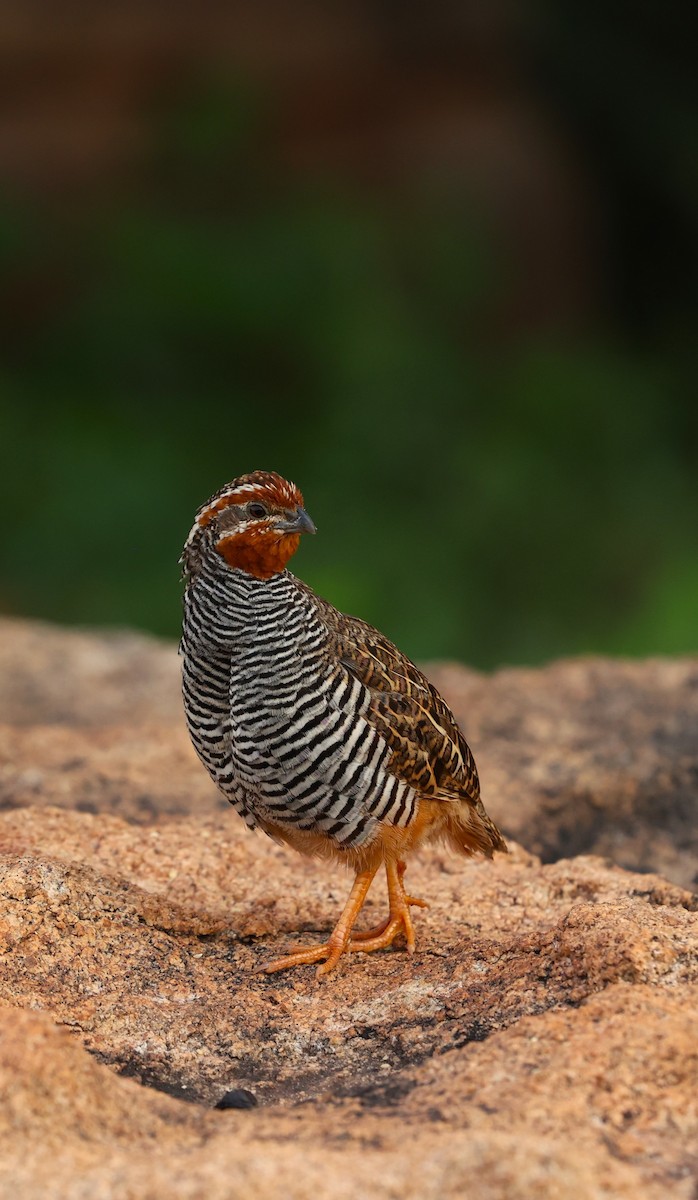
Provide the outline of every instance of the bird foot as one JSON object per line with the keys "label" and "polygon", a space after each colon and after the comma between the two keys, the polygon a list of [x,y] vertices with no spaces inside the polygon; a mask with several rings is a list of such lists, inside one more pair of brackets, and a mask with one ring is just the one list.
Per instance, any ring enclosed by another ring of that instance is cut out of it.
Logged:
{"label": "bird foot", "polygon": [[321,962],[316,973],[320,977],[333,970],[347,946],[350,938],[351,930],[363,904],[376,870],[375,868],[357,874],[348,900],[338,922],[327,942],[317,946],[296,948],[296,951],[259,967],[256,972],[269,974],[291,967]]}
{"label": "bird foot", "polygon": [[334,969],[343,953],[358,952],[366,953],[389,947],[400,934],[404,935],[408,953],[414,953],[415,937],[409,906],[427,908],[428,904],[422,899],[409,896],[404,890],[403,879],[406,865],[401,861],[386,862],[389,902],[389,916],[381,925],[360,933],[352,933],[352,928],[362,906],[374,875],[375,869],[357,874],[352,892],[340,918],[328,941],[319,945],[308,947],[301,946],[291,953],[258,967],[255,972],[269,974],[295,966],[318,963],[317,976],[322,977]]}
{"label": "bird foot", "polygon": [[[391,945],[400,934],[404,935],[408,953],[414,953],[415,947],[415,935],[409,908],[409,901],[397,908],[392,910],[387,921],[382,927],[377,927],[376,931],[366,931],[363,936],[353,935],[347,946],[347,951],[356,951],[369,952],[385,948]],[[374,936],[366,936],[372,933]]]}
{"label": "bird foot", "polygon": [[[392,913],[380,924],[367,930],[352,932],[351,942],[369,942],[381,937],[389,928],[395,920],[403,920],[399,915],[400,909],[398,912]],[[416,898],[405,894],[404,900],[406,905],[428,909],[429,905],[426,901],[420,898]],[[364,945],[361,949],[367,949]]]}
{"label": "bird foot", "polygon": [[[407,864],[399,859],[392,868],[388,865],[388,886],[390,905],[389,915],[381,924],[365,931],[352,932],[351,943],[363,943],[354,948],[363,950],[376,949],[391,944],[397,934],[404,928],[409,951],[414,950],[414,934],[408,906],[428,908],[429,904],[425,900],[408,895],[405,891],[403,882]],[[387,937],[387,941],[382,940]]]}
{"label": "bird foot", "polygon": [[[398,910],[392,912],[382,925],[358,934],[347,935],[343,942],[331,939],[325,943],[310,947],[300,947],[292,953],[262,965],[254,972],[269,974],[295,966],[320,963],[316,973],[319,978],[331,972],[336,966],[343,953],[360,952],[366,953],[389,947],[400,934],[404,934],[408,953],[413,953],[415,948],[415,936],[409,909],[410,898],[406,898],[407,903]],[[426,908],[425,901],[418,904]]]}

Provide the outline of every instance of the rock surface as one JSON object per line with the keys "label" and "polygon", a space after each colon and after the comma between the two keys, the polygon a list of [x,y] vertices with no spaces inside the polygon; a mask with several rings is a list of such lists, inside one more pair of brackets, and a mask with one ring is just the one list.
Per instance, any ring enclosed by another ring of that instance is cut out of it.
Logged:
{"label": "rock surface", "polygon": [[[350,956],[322,983],[308,967],[267,978],[253,969],[298,939],[322,940],[344,899],[348,878],[247,833],[206,779],[183,733],[174,650],[131,635],[103,637],[6,622],[0,629],[0,803],[0,1192],[29,1198],[295,1196],[546,1198],[693,1197],[698,1159],[698,922],[696,897],[675,883],[589,856],[560,858],[565,837],[662,865],[680,879],[691,875],[690,843],[682,841],[697,759],[695,663],[560,663],[541,671],[504,671],[489,679],[447,666],[430,673],[462,716],[480,764],[489,808],[506,830],[545,854],[547,863],[517,845],[491,863],[461,860],[431,848],[409,863],[410,889],[431,904],[416,914],[417,951]],[[249,1088],[259,1107],[215,1112],[213,1105],[230,1088]],[[363,918],[368,926],[382,918],[386,897],[376,887]],[[664,821],[652,841],[652,819]]]}
{"label": "rock surface", "polygon": [[547,861],[579,853],[599,853],[630,869],[655,870],[687,886],[698,884],[698,823],[695,818],[698,795],[698,659],[630,662],[589,659],[558,662],[540,670],[508,669],[487,677],[444,665],[429,672],[433,680],[448,698],[473,743],[490,804],[508,831]]}
{"label": "rock surface", "polygon": [[[556,663],[541,669],[505,669],[487,677],[454,665],[432,666],[428,673],[452,705],[476,753],[487,805],[507,832],[547,862],[579,853],[598,853],[631,870],[656,871],[686,887],[698,884],[698,659],[625,662],[590,659]],[[160,815],[226,811],[227,807],[193,755],[182,720],[177,656],[174,646],[134,633],[89,633],[61,630],[35,622],[0,620],[0,807],[52,804],[93,812],[118,812],[129,820],[151,822]]]}

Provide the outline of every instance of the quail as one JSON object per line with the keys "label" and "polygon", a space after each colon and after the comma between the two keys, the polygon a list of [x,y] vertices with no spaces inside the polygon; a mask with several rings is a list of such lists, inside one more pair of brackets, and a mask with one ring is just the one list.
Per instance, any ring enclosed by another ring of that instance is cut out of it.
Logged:
{"label": "quail", "polygon": [[[362,620],[345,615],[317,595],[286,568],[304,533],[316,533],[298,488],[274,472],[255,471],[228,482],[199,509],[182,555],[185,583],[182,643],[184,711],[194,748],[214,781],[250,829],[258,829],[304,853],[342,862],[355,872],[350,896],[327,942],[302,948],[259,968],[267,972],[317,962],[319,976],[333,970],[343,953],[384,949],[402,934],[409,952],[416,946],[410,906],[427,906],[407,893],[404,884],[405,858],[421,844],[440,839],[465,855],[507,850],[504,838],[483,807],[475,761],[449,707],[424,674],[381,633]],[[389,911],[382,925],[360,933],[354,927],[374,877],[382,866],[386,871]]]}

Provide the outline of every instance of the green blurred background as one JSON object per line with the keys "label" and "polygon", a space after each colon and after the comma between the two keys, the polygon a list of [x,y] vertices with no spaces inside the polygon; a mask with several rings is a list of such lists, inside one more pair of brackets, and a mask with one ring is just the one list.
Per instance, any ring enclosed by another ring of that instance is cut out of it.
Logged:
{"label": "green blurred background", "polygon": [[320,535],[303,542],[295,571],[335,604],[380,626],[415,658],[453,657],[483,668],[587,652],[636,655],[698,651],[698,411],[693,363],[697,229],[695,101],[692,58],[678,6],[652,7],[427,3],[203,3],[181,12],[159,0],[74,7],[70,21],[11,0],[0,19],[3,108],[0,118],[1,494],[0,611],[69,623],[134,626],[175,637],[181,619],[177,559],[197,505],[234,475],[256,468],[275,469],[299,483]]}

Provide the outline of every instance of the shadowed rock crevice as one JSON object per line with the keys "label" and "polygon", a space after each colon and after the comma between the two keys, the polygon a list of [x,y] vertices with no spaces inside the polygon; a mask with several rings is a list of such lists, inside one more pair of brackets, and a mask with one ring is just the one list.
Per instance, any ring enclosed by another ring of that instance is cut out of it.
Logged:
{"label": "shadowed rock crevice", "polygon": [[[576,1004],[620,981],[668,987],[694,976],[691,896],[656,879],[651,904],[642,877],[629,875],[590,859],[540,868],[526,853],[463,866],[464,885],[470,900],[467,912],[453,899],[453,860],[432,850],[413,869],[421,891],[430,890],[431,908],[420,921],[417,952],[348,956],[332,978],[319,985],[311,969],[269,977],[252,975],[253,968],[287,944],[272,914],[289,913],[281,923],[297,928],[305,897],[322,929],[324,904],[315,887],[324,871],[232,826],[228,846],[217,846],[219,880],[229,859],[248,854],[243,893],[226,915],[223,894],[213,912],[179,902],[176,862],[197,827],[191,823],[160,829],[161,880],[157,892],[89,865],[31,856],[3,856],[0,860],[3,963],[0,996],[9,1001],[43,1008],[82,1033],[85,1045],[119,1070],[165,1090],[210,1102],[232,1084],[257,1090],[264,1102],[317,1097],[330,1085],[341,1094],[452,1048],[465,1047],[530,1015]],[[115,821],[99,845],[104,858],[108,838],[140,840],[139,829]],[[99,831],[100,818],[73,816],[84,825],[84,854]],[[275,902],[253,935],[248,922],[259,921],[255,895]],[[45,814],[22,813],[28,827]],[[264,847],[266,861],[255,859],[254,849]]]}

